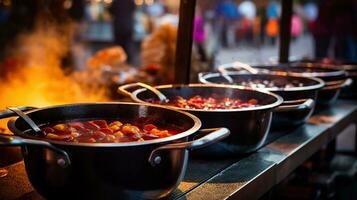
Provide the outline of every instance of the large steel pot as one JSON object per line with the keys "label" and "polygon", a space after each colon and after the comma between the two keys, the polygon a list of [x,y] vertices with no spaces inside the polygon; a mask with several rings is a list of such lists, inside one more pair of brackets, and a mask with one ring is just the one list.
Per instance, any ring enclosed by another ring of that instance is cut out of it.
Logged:
{"label": "large steel pot", "polygon": [[[262,74],[244,74],[237,72],[229,72],[224,74],[217,72],[213,73],[209,72],[207,73],[199,73],[199,80],[201,83],[210,84],[214,83],[223,84],[242,85],[243,82],[265,81],[277,83],[276,87],[268,87],[260,88],[280,95],[284,100],[284,105],[293,105],[301,102],[309,105],[303,109],[299,109],[282,112],[277,112],[273,113],[272,128],[284,128],[292,126],[296,126],[306,122],[313,113],[318,92],[325,84],[322,80],[315,78],[309,78],[300,76],[284,75]],[[303,86],[290,87],[284,88],[287,84],[291,84],[294,83],[301,83]]]}
{"label": "large steel pot", "polygon": [[[200,118],[204,127],[224,126],[230,129],[231,133],[226,139],[216,144],[201,150],[196,154],[209,158],[216,157],[235,156],[238,154],[246,153],[254,151],[261,147],[265,141],[270,128],[273,111],[279,111],[283,112],[287,110],[299,109],[308,105],[280,106],[283,101],[281,97],[275,94],[265,91],[261,91],[237,86],[225,85],[190,84],[188,85],[163,85],[153,87],[167,97],[181,96],[185,98],[189,98],[198,95],[205,97],[210,97],[214,94],[219,97],[225,98],[226,97],[235,99],[248,100],[253,98],[257,99],[261,106],[250,108],[211,110],[189,109],[174,107],[173,108],[189,112]],[[147,99],[157,98],[156,94],[151,91],[150,87],[138,89],[131,93],[127,91],[138,86],[146,86],[140,82],[119,87],[120,92],[129,96],[136,102],[145,103]]]}
{"label": "large steel pot", "polygon": [[41,126],[50,123],[83,119],[111,119],[120,117],[130,120],[134,120],[140,117],[154,116],[154,123],[160,124],[165,123],[171,123],[184,128],[184,132],[166,138],[137,142],[115,143],[71,143],[42,139],[30,135],[28,126],[22,119],[18,118],[9,122],[9,128],[16,136],[0,135],[0,146],[21,146],[28,176],[34,188],[46,198],[54,199],[153,199],[165,197],[177,187],[184,175],[188,159],[188,150],[202,147],[217,141],[229,135],[229,130],[225,128],[202,130],[206,135],[199,139],[190,142],[188,138],[200,130],[201,123],[198,118],[188,113],[169,109],[158,106],[142,105],[130,103],[100,103],[96,104],[78,104],[48,107],[32,110],[26,114],[37,124]]}

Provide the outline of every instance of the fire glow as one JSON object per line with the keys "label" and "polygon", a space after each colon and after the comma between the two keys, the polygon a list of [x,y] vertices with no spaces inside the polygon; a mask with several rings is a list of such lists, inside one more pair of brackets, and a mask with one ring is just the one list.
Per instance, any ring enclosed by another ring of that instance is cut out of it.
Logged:
{"label": "fire glow", "polygon": [[[61,67],[61,60],[68,52],[70,34],[61,34],[56,27],[46,26],[39,26],[31,33],[22,34],[18,37],[16,45],[9,51],[9,57],[12,64],[5,66],[1,66],[3,72],[0,78],[0,110],[10,106],[29,106],[42,107],[52,105],[73,103],[107,101],[108,99],[106,88],[100,87],[87,87],[80,85],[73,75],[65,75]],[[0,127],[5,129],[7,120],[0,120]],[[64,30],[70,32],[70,26]]]}

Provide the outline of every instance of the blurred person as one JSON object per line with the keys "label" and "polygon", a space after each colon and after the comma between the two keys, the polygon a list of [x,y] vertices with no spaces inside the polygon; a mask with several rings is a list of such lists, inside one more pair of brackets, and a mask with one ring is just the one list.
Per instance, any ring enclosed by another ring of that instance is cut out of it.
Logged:
{"label": "blurred person", "polygon": [[162,16],[165,12],[165,9],[162,3],[155,1],[153,4],[149,5],[148,5],[147,9],[148,15],[154,17],[158,17]]}
{"label": "blurred person", "polygon": [[149,31],[150,24],[148,15],[141,9],[137,9],[135,12],[134,17],[134,26],[133,41],[137,43],[139,43],[148,35]]}
{"label": "blurred person", "polygon": [[336,0],[332,0],[332,6],[330,11],[333,16],[333,25],[332,29],[333,31],[333,35],[335,39],[335,59],[342,60],[350,62],[357,62],[357,0],[346,0],[342,1]]}
{"label": "blurred person", "polygon": [[156,24],[159,19],[165,14],[165,8],[163,4],[161,2],[155,1],[155,2],[149,5],[147,5],[146,10],[146,11],[148,18],[147,31],[148,33],[152,33],[156,27],[157,24]]}
{"label": "blurred person", "polygon": [[327,0],[322,0],[318,1],[319,13],[316,20],[312,30],[313,35],[314,39],[315,53],[315,58],[319,59],[321,58],[325,58],[327,57],[331,39],[332,39],[332,18],[329,12],[331,9],[331,1]]}
{"label": "blurred person", "polygon": [[259,28],[256,29],[259,30],[259,40],[258,38],[259,44],[264,44],[265,42],[266,37],[265,32],[265,26],[267,22],[268,19],[266,13],[266,7],[264,6],[259,6],[257,10],[257,17],[255,18],[260,18],[256,21],[259,21]]}
{"label": "blurred person", "polygon": [[273,1],[270,1],[268,5],[266,10],[266,14],[267,18],[279,18],[280,16],[280,7],[279,3],[275,0],[271,0]]}
{"label": "blurred person", "polygon": [[238,12],[245,17],[250,20],[253,21],[256,15],[256,7],[254,3],[255,2],[249,1],[251,0],[247,0],[242,2],[241,2],[238,7]]}
{"label": "blurred person", "polygon": [[242,2],[241,2],[238,7],[238,12],[243,16],[242,23],[241,23],[244,36],[244,39],[248,41],[248,42],[252,42],[253,38],[253,24],[256,14],[256,8],[255,3],[249,0],[247,0]]}
{"label": "blurred person", "polygon": [[179,19],[179,2],[181,1],[166,1],[164,5],[165,11],[159,18],[157,18],[154,28],[158,28],[163,25],[170,24],[174,26],[178,27]]}
{"label": "blurred person", "polygon": [[277,37],[279,33],[279,20],[278,20],[280,16],[280,7],[279,3],[275,0],[271,0],[268,5],[266,10],[267,22],[265,28],[265,30],[266,34],[270,40],[270,44],[274,45],[276,42]]}
{"label": "blurred person", "polygon": [[219,28],[217,28],[217,22],[215,14],[214,7],[212,7],[209,9],[204,11],[205,29],[205,41],[204,43],[205,51],[207,58],[207,66],[213,69],[215,65],[216,55],[218,54],[220,46]]}
{"label": "blurred person", "polygon": [[134,60],[132,60],[133,56],[132,49],[132,42],[135,22],[134,17],[135,5],[133,0],[113,0],[112,4],[109,10],[112,16],[113,26],[113,32],[114,40],[115,44],[120,45],[124,50],[127,55],[128,59],[129,64],[130,63]]}
{"label": "blurred person", "polygon": [[104,12],[105,9],[103,4],[99,2],[93,2],[89,4],[86,4],[85,8],[85,12],[86,18],[92,21],[97,21],[102,19],[103,18],[102,16]]}
{"label": "blurred person", "polygon": [[243,43],[243,44],[247,42],[251,42],[252,37],[251,36],[252,27],[252,23],[249,19],[244,16],[243,16],[241,20],[239,22],[235,32],[236,32],[236,43]]}
{"label": "blurred person", "polygon": [[[325,58],[330,56],[329,52],[333,52],[335,57],[333,58],[350,62],[357,62],[357,2],[353,0],[337,1],[339,0],[320,0],[318,6],[319,4],[319,13],[314,26],[313,31],[314,38],[315,42],[315,58],[320,59]],[[332,51],[331,51],[330,47],[332,47]]]}
{"label": "blurred person", "polygon": [[309,2],[307,3],[303,6],[303,7],[305,14],[307,18],[307,19],[311,21],[316,20],[316,19],[318,15],[318,10],[317,6],[315,2]]}
{"label": "blurred person", "polygon": [[175,1],[164,1],[164,3],[166,10],[165,14],[162,16],[162,20],[163,22],[167,21],[167,22],[172,24],[173,25],[178,26],[179,17],[179,13],[180,1],[173,0]]}
{"label": "blurred person", "polygon": [[269,18],[265,28],[266,34],[270,40],[270,44],[273,45],[275,44],[279,33],[279,23],[277,18]]}
{"label": "blurred person", "polygon": [[198,53],[200,57],[200,61],[205,62],[207,61],[207,58],[204,46],[204,44],[206,37],[205,25],[204,18],[201,11],[199,7],[196,7],[196,11],[194,19],[194,23],[193,40],[195,46],[197,47]]}
{"label": "blurred person", "polygon": [[261,32],[262,17],[260,16],[256,16],[253,21],[252,27],[253,37],[253,44],[258,47],[261,42],[261,37],[260,37],[262,30]]}
{"label": "blurred person", "polygon": [[178,14],[167,13],[165,14],[158,19],[157,20],[155,25],[154,28],[158,28],[163,25],[169,24],[177,27],[179,22],[179,18]]}
{"label": "blurred person", "polygon": [[218,26],[220,29],[221,40],[224,47],[233,47],[231,46],[235,44],[236,37],[235,39],[236,22],[241,19],[241,15],[238,11],[236,3],[232,0],[222,0],[224,1],[219,1],[216,8],[216,13],[221,25]]}
{"label": "blurred person", "polygon": [[318,8],[315,2],[307,2],[303,7],[305,15],[305,17],[307,21],[307,26],[309,30],[312,30],[315,22],[318,15]]}
{"label": "blurred person", "polygon": [[291,18],[291,21],[290,32],[293,40],[296,40],[303,32],[303,23],[301,17],[296,14],[293,14]]}

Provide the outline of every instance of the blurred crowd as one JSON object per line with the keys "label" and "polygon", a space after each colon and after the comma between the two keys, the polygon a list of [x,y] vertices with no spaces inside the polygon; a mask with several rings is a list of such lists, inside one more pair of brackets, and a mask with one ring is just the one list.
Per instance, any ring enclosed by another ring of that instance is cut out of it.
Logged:
{"label": "blurred crowd", "polygon": [[[277,39],[279,35],[281,12],[281,1],[273,0],[261,1],[243,0],[239,1],[231,0],[226,0],[214,1],[210,4],[203,0],[200,0],[196,9],[194,40],[199,50],[204,44],[206,52],[200,51],[202,62],[213,56],[221,48],[231,48],[251,46],[256,47],[261,47],[264,45],[278,45]],[[314,55],[309,55],[318,59],[328,57],[334,59],[344,60],[352,62],[357,62],[357,1],[353,0],[302,0],[293,2],[293,11],[292,11],[290,32],[292,39],[292,44],[301,37],[306,36],[312,37],[314,42]],[[204,52],[209,55],[203,55]]]}
{"label": "blurred crowd", "polygon": [[[199,50],[200,57],[203,62],[207,60],[211,63],[214,63],[215,57],[221,48],[228,49],[235,49],[239,47],[254,47],[258,48],[264,46],[277,46],[280,28],[281,6],[281,2],[276,0],[257,1],[247,0],[238,1],[232,0],[211,1],[211,4],[206,1],[202,0],[198,2],[196,10],[194,38],[195,45]],[[300,3],[298,0],[294,5],[294,12],[292,19],[291,34],[294,40],[300,37],[307,31],[309,22],[315,20],[317,16],[317,4],[313,2]],[[202,51],[200,46],[204,46],[205,51]],[[195,35],[201,35],[201,37],[195,37]]]}
{"label": "blurred crowd", "polygon": [[[214,0],[208,1],[202,0],[198,0],[195,13],[193,38],[194,42],[194,51],[197,55],[198,60],[212,66],[218,51],[223,48],[230,49],[245,46],[259,47],[265,45],[273,45],[277,47],[280,27],[281,7],[281,2],[277,0],[256,1],[248,0],[234,1],[236,0]],[[142,47],[141,43],[160,26],[164,24],[168,24],[177,27],[178,21],[178,15],[179,3],[174,4],[169,0],[161,0],[153,1],[148,4],[135,5],[136,1],[130,0],[114,0],[109,9],[113,24],[113,34],[115,43],[123,47],[128,56],[128,61],[132,62],[132,55],[136,55],[140,53]],[[294,41],[306,33],[313,32],[314,24],[318,16],[319,5],[317,1],[296,1],[294,4],[293,15],[291,21],[291,34]]]}
{"label": "blurred crowd", "polygon": [[[37,19],[44,19],[59,27],[69,24],[68,31],[60,30],[71,39],[66,40],[69,51],[62,60],[62,66],[77,65],[81,69],[88,65],[86,61],[98,51],[115,46],[123,50],[103,52],[120,56],[108,56],[108,58],[125,58],[125,61],[110,60],[109,62],[124,65],[142,67],[150,71],[159,70],[160,74],[170,80],[174,67],[180,0],[63,0],[57,1],[37,0],[21,1],[5,0],[0,2],[0,48],[10,47],[14,46],[18,34],[31,32],[39,24],[48,26]],[[278,47],[278,40],[280,29],[281,7],[281,0],[197,0],[195,12],[193,38],[193,66],[198,71],[215,66],[215,59],[222,49],[237,51],[242,48],[250,47],[257,48],[264,46]],[[292,37],[292,43],[302,37],[308,36],[313,38],[316,58],[322,58],[326,57],[357,62],[357,0],[300,0],[293,2],[293,9],[290,32]],[[0,51],[0,57],[6,57],[6,50]],[[96,37],[88,37],[93,32],[97,32]]]}
{"label": "blurred crowd", "polygon": [[349,62],[357,62],[357,0],[320,0],[318,5],[319,9],[319,13],[317,19],[311,24],[312,32],[314,37],[315,45],[315,58],[327,58],[327,57],[339,60],[343,60]]}

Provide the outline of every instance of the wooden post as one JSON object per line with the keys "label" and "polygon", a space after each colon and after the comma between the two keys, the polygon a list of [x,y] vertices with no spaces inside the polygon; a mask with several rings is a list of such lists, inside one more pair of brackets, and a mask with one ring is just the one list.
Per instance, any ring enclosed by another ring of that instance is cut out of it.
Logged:
{"label": "wooden post", "polygon": [[279,62],[282,63],[287,63],[289,60],[289,52],[291,35],[290,34],[291,18],[292,14],[293,0],[282,0],[282,13],[280,25],[280,39],[279,58]]}
{"label": "wooden post", "polygon": [[190,77],[191,61],[192,47],[193,38],[192,40],[193,33],[195,12],[196,0],[181,0],[180,4],[179,19],[178,31],[176,47],[175,75],[175,83],[183,84],[188,84]]}

